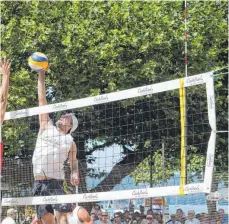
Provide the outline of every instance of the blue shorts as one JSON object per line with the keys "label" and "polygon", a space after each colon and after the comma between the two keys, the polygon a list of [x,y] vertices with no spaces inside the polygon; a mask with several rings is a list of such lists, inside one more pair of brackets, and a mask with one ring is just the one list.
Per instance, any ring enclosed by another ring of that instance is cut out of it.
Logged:
{"label": "blue shorts", "polygon": [[[62,195],[66,195],[66,192],[64,191],[63,184],[63,180],[49,179],[51,180],[35,180],[33,188],[33,195],[36,196],[43,196]],[[72,212],[72,204],[66,204],[50,204],[36,205],[37,218],[39,218],[39,219],[47,213],[52,213],[54,216],[54,209],[59,212],[63,212],[65,213]]]}

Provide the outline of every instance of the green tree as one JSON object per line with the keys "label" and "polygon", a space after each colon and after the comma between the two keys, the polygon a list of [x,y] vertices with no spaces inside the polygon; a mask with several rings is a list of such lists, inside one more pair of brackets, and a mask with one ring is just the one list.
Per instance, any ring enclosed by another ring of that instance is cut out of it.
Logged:
{"label": "green tree", "polygon": [[[163,1],[151,2],[128,1],[118,2],[96,2],[74,1],[62,2],[48,1],[16,2],[1,1],[2,19],[1,30],[2,36],[1,43],[2,49],[1,53],[12,59],[12,72],[8,111],[37,106],[36,83],[36,75],[31,73],[26,60],[32,52],[39,51],[43,52],[49,57],[52,67],[46,78],[47,87],[51,90],[50,102],[59,102],[111,92],[179,78],[184,76],[184,26],[182,2],[167,2]],[[91,172],[87,167],[87,162],[93,163],[92,153],[96,150],[102,150],[106,147],[116,144],[123,146],[123,160],[117,163],[110,173],[94,190],[110,190],[149,156],[149,147],[152,147],[155,157],[161,146],[161,142],[152,139],[160,139],[165,136],[176,137],[176,145],[179,145],[179,133],[172,130],[165,134],[166,127],[175,123],[179,126],[179,111],[175,110],[167,111],[170,106],[179,106],[179,95],[175,92],[141,98],[134,101],[133,107],[129,106],[133,101],[122,103],[117,102],[112,105],[118,108],[122,116],[105,124],[101,123],[101,128],[108,124],[111,128],[105,132],[92,132],[87,135],[80,134],[74,137],[79,140],[78,147],[81,151],[79,155],[81,170]],[[188,68],[189,75],[205,72],[226,66],[227,62],[227,2],[221,2],[217,7],[214,2],[195,1],[188,4],[189,15],[188,26],[189,33],[188,46],[189,61]],[[12,121],[6,122],[4,130],[6,149],[5,155],[14,156],[20,151],[22,157],[32,153],[31,149],[35,142],[36,133],[31,131],[37,129],[37,118],[19,119],[16,127]],[[97,121],[113,116],[109,106],[102,105],[83,109],[78,111],[79,118],[91,123],[81,127],[82,133],[87,133],[91,125],[98,125]],[[226,148],[227,143],[222,136],[216,153],[224,158],[224,167],[219,168],[224,174],[227,170]],[[136,136],[136,128],[140,131],[141,127],[158,130],[158,115],[167,121],[160,124],[162,131],[152,134],[145,132]],[[227,102],[225,95],[221,95],[226,83],[225,79],[219,79],[216,91],[220,94],[219,103]],[[152,127],[139,115],[135,122],[140,124],[136,127],[130,126],[133,119],[133,113],[142,114],[142,109],[150,112],[144,114],[150,122]],[[152,112],[150,108],[156,108],[161,102],[167,102],[166,106],[161,108],[156,115]],[[175,161],[179,160],[180,147],[172,147]],[[198,98],[204,92],[193,89],[189,95]],[[94,139],[95,146],[89,150],[85,150],[90,139]],[[81,182],[81,191],[85,191],[86,187],[85,172]],[[204,154],[203,148],[189,148],[199,155]],[[220,112],[226,115],[224,104],[219,107]],[[223,130],[226,124],[225,119],[221,119],[220,124]],[[196,158],[198,164],[202,163],[202,157],[193,157],[192,161]],[[128,133],[128,138],[115,137]],[[98,116],[93,112],[104,109]],[[99,141],[104,144],[95,145]],[[199,142],[198,138],[192,143]],[[174,170],[179,167],[175,165]]]}

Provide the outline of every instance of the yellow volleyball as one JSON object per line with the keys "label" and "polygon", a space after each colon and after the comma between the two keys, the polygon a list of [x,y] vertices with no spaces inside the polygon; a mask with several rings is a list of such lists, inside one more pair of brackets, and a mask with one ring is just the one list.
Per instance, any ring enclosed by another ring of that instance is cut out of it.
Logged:
{"label": "yellow volleyball", "polygon": [[40,52],[36,52],[32,54],[28,59],[28,63],[30,68],[34,71],[39,72],[43,70],[46,70],[48,68],[49,62],[48,64],[48,59],[46,55]]}

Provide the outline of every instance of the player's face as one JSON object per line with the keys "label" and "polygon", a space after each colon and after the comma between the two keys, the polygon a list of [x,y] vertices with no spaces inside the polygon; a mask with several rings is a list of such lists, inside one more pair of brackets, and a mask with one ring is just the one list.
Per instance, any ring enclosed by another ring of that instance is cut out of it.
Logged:
{"label": "player's face", "polygon": [[71,115],[65,114],[66,115],[62,115],[59,120],[58,120],[56,124],[59,128],[63,129],[68,130],[72,128],[72,119]]}
{"label": "player's face", "polygon": [[66,115],[62,115],[59,120],[60,120],[62,124],[66,125],[70,125],[68,126],[72,125],[72,119],[71,115],[65,114]]}

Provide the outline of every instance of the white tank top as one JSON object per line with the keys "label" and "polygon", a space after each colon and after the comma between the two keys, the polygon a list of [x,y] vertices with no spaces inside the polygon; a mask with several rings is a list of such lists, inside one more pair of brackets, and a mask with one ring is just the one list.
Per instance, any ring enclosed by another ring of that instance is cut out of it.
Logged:
{"label": "white tank top", "polygon": [[51,178],[64,180],[64,172],[63,168],[64,162],[68,157],[68,153],[70,149],[71,144],[73,143],[73,137],[69,134],[65,135],[57,131],[56,126],[53,125],[52,121],[49,121],[46,129],[40,134],[38,136],[34,152],[32,160],[33,164],[33,169],[34,177],[39,176],[45,176]]}
{"label": "white tank top", "polygon": [[76,206],[76,207],[71,214],[71,215],[68,216],[68,223],[71,224],[82,224],[84,223],[80,221],[78,217],[78,212],[81,207],[80,206]]}

